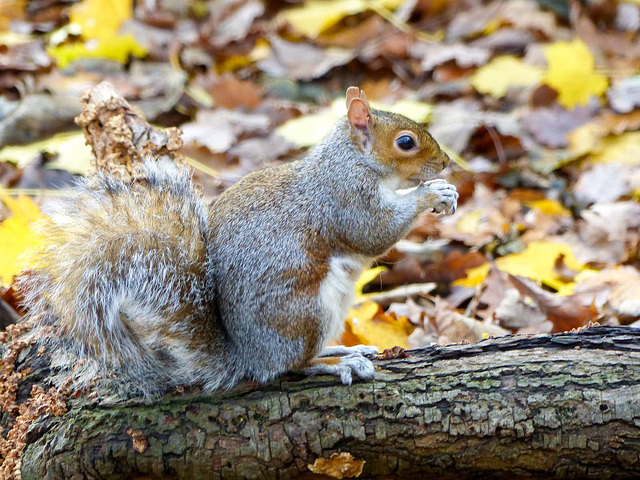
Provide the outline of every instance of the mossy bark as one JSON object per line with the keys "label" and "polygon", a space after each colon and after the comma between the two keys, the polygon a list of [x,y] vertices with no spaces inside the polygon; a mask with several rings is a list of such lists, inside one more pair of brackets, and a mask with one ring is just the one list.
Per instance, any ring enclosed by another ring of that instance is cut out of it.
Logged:
{"label": "mossy bark", "polygon": [[427,348],[410,352],[410,358],[379,361],[376,381],[343,386],[333,377],[305,378],[294,374],[260,387],[242,386],[222,395],[172,394],[153,404],[73,400],[65,417],[43,417],[31,427],[22,461],[22,479],[137,478],[309,478],[308,464],[337,452],[349,452],[358,460],[365,460],[363,478],[566,478],[637,478],[640,474],[640,330],[618,327],[595,327],[578,333],[489,339],[477,344]]}

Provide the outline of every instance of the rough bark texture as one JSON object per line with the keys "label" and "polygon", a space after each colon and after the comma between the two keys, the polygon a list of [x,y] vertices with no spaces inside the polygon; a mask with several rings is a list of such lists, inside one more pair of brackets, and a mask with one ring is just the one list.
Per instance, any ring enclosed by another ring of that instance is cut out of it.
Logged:
{"label": "rough bark texture", "polygon": [[291,478],[308,477],[307,465],[336,452],[348,452],[365,463],[362,478],[528,478],[637,478],[640,472],[640,330],[621,327],[595,327],[578,333],[490,339],[477,344],[427,348],[410,352],[410,358],[378,361],[377,381],[344,387],[334,378],[289,376],[258,388],[245,385],[223,395],[184,394],[166,397],[156,404],[93,402],[81,399],[70,401],[67,415],[43,417],[31,426],[22,460],[22,479],[85,478]]}

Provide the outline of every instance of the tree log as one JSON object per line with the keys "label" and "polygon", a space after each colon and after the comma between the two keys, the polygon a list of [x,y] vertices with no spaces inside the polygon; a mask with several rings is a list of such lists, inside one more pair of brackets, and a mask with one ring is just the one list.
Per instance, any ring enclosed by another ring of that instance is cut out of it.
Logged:
{"label": "tree log", "polygon": [[292,374],[262,386],[244,385],[220,395],[173,394],[151,404],[78,398],[68,401],[69,411],[63,416],[43,416],[30,427],[21,467],[22,479],[227,478],[312,478],[307,466],[334,453],[344,451],[365,462],[362,478],[583,478],[637,478],[640,474],[640,330],[626,327],[594,327],[578,332],[551,335],[508,336],[466,345],[436,346],[409,352],[411,357],[376,361],[377,376],[374,382],[342,386],[335,377],[310,377]]}

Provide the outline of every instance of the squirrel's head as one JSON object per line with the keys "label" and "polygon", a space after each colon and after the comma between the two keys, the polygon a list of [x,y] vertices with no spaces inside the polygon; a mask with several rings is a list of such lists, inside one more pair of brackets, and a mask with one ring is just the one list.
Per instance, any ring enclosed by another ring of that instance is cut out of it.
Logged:
{"label": "squirrel's head", "polygon": [[384,111],[372,110],[364,93],[357,87],[349,87],[346,94],[347,116],[350,125],[352,141],[364,152],[370,153],[373,158],[390,169],[401,181],[406,182],[426,181],[432,179],[446,167],[450,161],[449,157],[427,131],[426,127],[404,116]]}

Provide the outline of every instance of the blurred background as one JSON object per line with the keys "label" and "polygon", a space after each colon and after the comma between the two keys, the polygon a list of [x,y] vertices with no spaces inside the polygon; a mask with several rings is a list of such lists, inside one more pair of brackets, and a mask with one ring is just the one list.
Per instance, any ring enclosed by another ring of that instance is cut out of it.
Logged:
{"label": "blurred background", "polygon": [[183,150],[209,203],[247,172],[303,157],[344,112],[344,93],[347,86],[360,85],[376,108],[397,111],[425,124],[454,160],[443,176],[460,191],[459,210],[452,218],[425,214],[410,234],[363,276],[342,342],[408,347],[466,341],[514,332],[560,332],[597,322],[632,325],[640,318],[639,229],[640,199],[640,0],[501,0],[315,0],[283,2],[252,0],[183,1],[81,0],[0,1],[0,319],[6,325],[23,314],[12,281],[26,267],[19,258],[38,238],[32,234],[33,223],[47,214],[49,204],[73,195],[74,179],[91,171],[91,150],[73,119],[80,113],[82,92],[105,79],[154,125],[180,127],[185,144]]}

